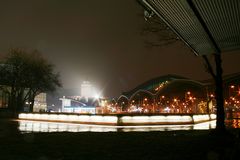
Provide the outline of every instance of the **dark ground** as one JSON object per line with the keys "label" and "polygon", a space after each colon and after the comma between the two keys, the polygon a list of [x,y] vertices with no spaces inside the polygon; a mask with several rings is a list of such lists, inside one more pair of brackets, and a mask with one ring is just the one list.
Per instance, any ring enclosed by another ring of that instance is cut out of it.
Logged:
{"label": "dark ground", "polygon": [[235,129],[231,130],[232,136],[216,136],[210,131],[179,131],[157,132],[135,132],[125,133],[121,132],[117,133],[93,133],[89,132],[79,133],[34,133],[20,134],[17,130],[17,122],[12,122],[10,123],[5,120],[0,120],[0,160],[70,160],[68,159],[91,160],[107,159],[111,160],[120,159],[145,160],[158,159],[162,160],[167,159],[221,159],[238,159],[240,151],[240,147],[239,130]]}

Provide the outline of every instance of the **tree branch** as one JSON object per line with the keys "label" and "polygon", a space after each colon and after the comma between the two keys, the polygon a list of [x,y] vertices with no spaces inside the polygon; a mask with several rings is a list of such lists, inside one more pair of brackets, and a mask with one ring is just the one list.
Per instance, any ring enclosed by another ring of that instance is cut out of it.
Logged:
{"label": "tree branch", "polygon": [[172,31],[169,28],[166,24],[155,15],[150,18],[149,18],[145,24],[145,25],[141,30],[140,34],[146,37],[146,42],[145,40],[146,47],[159,47],[169,45],[174,43],[178,41],[178,38],[176,34]]}
{"label": "tree branch", "polygon": [[174,38],[165,38],[167,39],[163,39],[156,42],[157,41],[146,41],[148,40],[144,41],[144,42],[147,47],[159,47],[168,45],[176,42],[178,40]]}

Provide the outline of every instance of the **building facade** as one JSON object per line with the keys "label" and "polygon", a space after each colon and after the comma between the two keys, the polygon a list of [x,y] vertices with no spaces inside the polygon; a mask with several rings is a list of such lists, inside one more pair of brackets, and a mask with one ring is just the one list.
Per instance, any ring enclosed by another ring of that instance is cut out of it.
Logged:
{"label": "building facade", "polygon": [[[214,80],[197,81],[186,78],[181,76],[175,75],[165,75],[150,80],[143,83],[139,85],[133,89],[123,93],[116,99],[116,103],[112,103],[111,105],[117,112],[138,113],[208,113],[215,112],[215,93],[214,95],[215,87]],[[240,111],[240,73],[223,76],[224,85],[224,89],[225,109],[228,110],[230,109],[236,111]]]}
{"label": "building facade", "polygon": [[33,112],[41,112],[41,111],[43,112],[47,110],[47,105],[46,98],[47,94],[45,93],[41,93],[35,97],[34,101]]}

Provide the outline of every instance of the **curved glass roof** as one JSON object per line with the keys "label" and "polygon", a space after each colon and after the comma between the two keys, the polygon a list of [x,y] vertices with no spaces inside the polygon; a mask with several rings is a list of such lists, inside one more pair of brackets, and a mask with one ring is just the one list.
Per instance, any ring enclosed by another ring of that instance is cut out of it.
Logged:
{"label": "curved glass roof", "polygon": [[149,91],[153,93],[157,92],[159,90],[155,90],[158,88],[174,80],[184,79],[188,80],[186,79],[189,79],[181,76],[170,74],[169,75],[159,76],[161,77],[154,78],[143,83],[139,85],[133,89],[127,92],[124,92],[123,95],[128,96],[130,96],[136,92],[140,90],[145,90]]}

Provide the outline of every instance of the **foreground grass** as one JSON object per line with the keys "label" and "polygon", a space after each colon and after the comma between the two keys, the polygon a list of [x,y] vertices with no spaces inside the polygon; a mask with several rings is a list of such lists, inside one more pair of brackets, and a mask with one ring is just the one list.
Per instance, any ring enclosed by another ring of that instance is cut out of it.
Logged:
{"label": "foreground grass", "polygon": [[92,133],[88,132],[82,133],[33,133],[21,134],[17,132],[15,124],[7,125],[0,124],[0,160],[63,160],[76,159],[85,160],[92,159],[90,160],[107,159],[111,160],[120,159],[122,160],[127,159],[139,159],[143,160],[156,159],[212,159],[217,159],[221,158],[226,159],[238,159],[238,154],[240,150],[239,146],[240,142],[238,136],[238,130],[233,130],[235,136],[217,136],[207,131],[182,131],[160,132],[145,132],[115,133]]}

